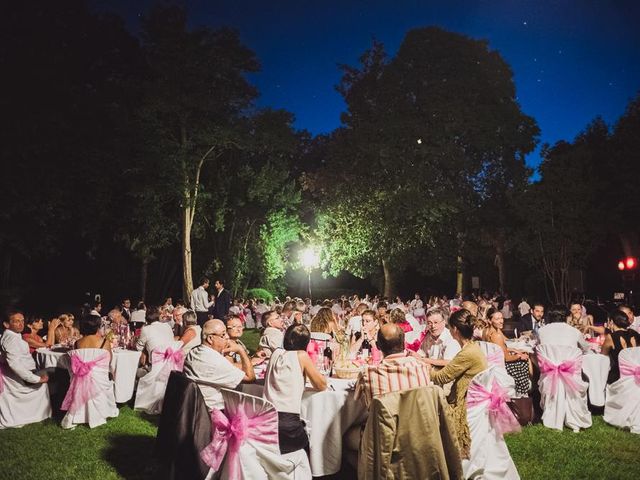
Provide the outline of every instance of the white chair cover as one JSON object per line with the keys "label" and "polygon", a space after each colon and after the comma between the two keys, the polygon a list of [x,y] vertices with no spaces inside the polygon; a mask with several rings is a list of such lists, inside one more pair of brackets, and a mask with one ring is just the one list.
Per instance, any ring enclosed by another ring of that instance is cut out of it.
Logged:
{"label": "white chair cover", "polygon": [[0,381],[2,386],[0,390],[0,429],[7,428],[17,428],[28,424],[40,422],[51,417],[51,407],[48,388],[48,384],[34,384],[26,383],[14,373],[6,363],[4,355],[0,359]]}
{"label": "white chair cover", "polygon": [[488,365],[495,367],[493,374],[502,386],[509,389],[511,398],[515,398],[519,396],[515,393],[515,380],[506,370],[504,359],[504,353],[501,347],[491,342],[479,341],[477,343],[487,358]]}
{"label": "white chair cover", "polygon": [[[544,373],[541,365],[541,371],[539,385],[541,396],[541,406],[543,410],[542,420],[545,427],[563,430],[563,424],[575,431],[579,431],[580,428],[589,428],[592,424],[592,419],[587,407],[587,394],[588,384],[581,379],[581,368],[577,368],[577,372],[567,377],[576,390],[569,389],[559,377],[555,383],[555,393],[553,389],[553,374]],[[543,344],[537,347],[537,355],[539,365],[546,361],[551,365],[560,365],[564,362],[575,363],[581,367],[582,353],[577,347]]]}
{"label": "white chair cover", "polygon": [[[310,464],[306,453],[302,450],[281,455],[277,444],[260,442],[260,440],[248,437],[240,448],[239,453],[241,476],[239,480],[265,480],[270,479],[289,480],[312,479]],[[271,411],[275,412],[275,407],[267,400],[227,389],[221,389],[225,405],[225,414],[230,418],[237,414],[242,408],[249,418]],[[231,480],[227,463],[225,458],[222,469],[220,478]]]}
{"label": "white chair cover", "polygon": [[[621,378],[607,387],[606,401],[604,411],[604,420],[608,423],[615,426],[623,428],[630,428],[631,433],[640,434],[640,373],[630,374],[628,371],[625,375],[621,370]],[[632,371],[640,372],[640,347],[634,347],[622,350],[619,355],[619,362],[626,363]]]}
{"label": "white chair cover", "polygon": [[589,383],[588,394],[591,405],[602,407],[605,403],[605,393],[608,375],[610,368],[610,360],[608,356],[596,353],[583,355],[582,363],[582,371],[588,379]]}
{"label": "white chair cover", "polygon": [[[173,363],[172,358],[168,358],[164,361],[152,363],[151,371],[144,376],[139,380],[135,400],[134,408],[142,410],[149,414],[160,414],[162,410],[162,405],[170,371],[176,369],[182,372],[182,364],[178,369]],[[181,351],[182,346],[182,342],[178,341],[165,346],[155,349],[154,352],[163,352],[170,348],[174,351]]]}
{"label": "white chair cover", "polygon": [[[483,472],[481,478],[488,480],[518,480],[520,477],[501,433],[496,432],[491,423],[487,404],[479,404],[467,408],[467,419],[471,436],[471,444],[470,459],[461,461],[465,478],[469,478],[477,472]],[[505,368],[491,366],[486,370],[479,373],[472,379],[471,384],[477,384],[490,391],[494,380],[505,389],[510,397],[515,396],[515,385],[513,379],[507,374],[506,378],[502,372]],[[511,381],[503,382],[507,378]]]}
{"label": "white chair cover", "polygon": [[[103,349],[88,348],[86,349],[78,349],[67,352],[72,364],[73,356],[77,356],[82,362],[89,362],[94,361],[106,355],[106,361],[104,365],[98,364],[93,368],[90,374],[95,387],[96,394],[94,398],[89,399],[87,403],[81,406],[75,411],[68,411],[62,420],[61,426],[66,429],[75,427],[75,425],[87,423],[91,429],[106,423],[107,418],[117,417],[119,413],[115,400],[114,389],[113,383],[109,378],[109,353]],[[72,383],[74,376],[71,365],[69,369]]]}

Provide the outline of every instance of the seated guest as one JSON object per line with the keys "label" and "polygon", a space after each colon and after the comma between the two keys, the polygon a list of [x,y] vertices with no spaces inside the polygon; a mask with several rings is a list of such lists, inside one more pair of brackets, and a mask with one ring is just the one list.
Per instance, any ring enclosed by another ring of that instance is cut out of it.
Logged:
{"label": "seated guest", "polygon": [[128,323],[125,317],[123,316],[120,308],[117,307],[111,310],[110,310],[107,316],[110,324],[114,326],[117,325],[127,325]]}
{"label": "seated guest", "polygon": [[134,328],[138,328],[142,327],[145,323],[146,313],[146,306],[144,302],[140,301],[137,305],[137,309],[131,313],[131,317],[130,322]]}
{"label": "seated guest", "polygon": [[431,380],[437,385],[443,385],[452,381],[455,382],[447,399],[452,411],[457,433],[462,458],[469,458],[471,439],[466,414],[466,396],[469,385],[474,376],[487,368],[487,360],[479,346],[472,340],[475,318],[466,310],[462,309],[455,312],[451,315],[449,322],[451,334],[461,347],[459,352],[443,369],[431,373]]}
{"label": "seated guest", "polygon": [[27,332],[22,333],[22,338],[28,343],[30,352],[33,354],[37,348],[49,347],[54,344],[55,334],[55,330],[60,324],[59,319],[55,318],[50,321],[48,326],[47,339],[46,341],[37,333],[43,329],[43,319],[40,317],[31,316],[26,321]]}
{"label": "seated guest", "polygon": [[547,324],[541,328],[538,333],[540,344],[559,345],[563,345],[581,348],[585,352],[590,350],[589,343],[585,341],[582,333],[576,328],[566,323],[567,312],[565,306],[559,305],[553,307],[550,311],[547,317]]}
{"label": "seated guest", "polygon": [[583,316],[583,311],[581,303],[572,303],[570,306],[570,314],[566,317],[566,322],[573,327],[578,329],[582,334],[587,333],[589,326],[593,326],[593,317],[587,314]]}
{"label": "seated guest", "polygon": [[265,380],[264,398],[273,403],[278,413],[279,444],[281,453],[287,453],[302,449],[308,450],[308,437],[305,430],[305,423],[300,419],[302,395],[305,389],[305,381],[307,377],[316,390],[326,390],[327,382],[324,376],[317,370],[306,351],[310,338],[310,333],[306,326],[299,324],[294,324],[287,328],[283,340],[283,348],[278,348],[273,351],[266,371]]}
{"label": "seated guest", "polygon": [[356,307],[351,313],[352,316],[348,319],[346,330],[346,334],[350,336],[350,337],[357,332],[361,332],[362,322],[362,313],[368,309],[367,304],[363,303],[359,303]]}
{"label": "seated guest", "polygon": [[351,340],[350,350],[351,354],[359,354],[366,350],[370,353],[373,349],[377,349],[377,336],[380,324],[376,318],[376,313],[372,310],[366,310],[361,314],[362,322],[360,330],[361,331],[355,332]]}
{"label": "seated guest", "polygon": [[394,323],[398,325],[402,329],[404,333],[411,332],[413,329],[410,323],[407,321],[406,314],[401,308],[396,308],[391,311],[389,318],[390,323]]}
{"label": "seated guest", "polygon": [[[229,337],[229,341],[240,345],[247,354],[248,356],[249,351],[245,344],[240,340],[244,332],[244,326],[240,317],[236,314],[229,314],[226,318],[226,325],[227,333]],[[242,362],[239,354],[230,352],[226,357],[232,364],[241,369]],[[263,357],[253,357],[251,360],[252,364],[255,365],[263,362],[266,359]]]}
{"label": "seated guest", "polygon": [[[206,321],[202,328],[202,344],[190,350],[185,360],[183,371],[187,377],[197,382],[209,410],[215,409],[224,410],[224,401],[219,388],[235,389],[241,382],[249,383],[255,381],[255,374],[250,360],[247,354],[241,346],[234,342],[230,342],[224,323],[220,320],[215,319]],[[229,353],[236,353],[241,357],[242,368],[236,368],[228,361],[223,356]]]}
{"label": "seated guest", "polygon": [[628,316],[623,310],[616,310],[611,315],[609,321],[609,328],[610,332],[606,334],[605,341],[602,346],[602,354],[610,356],[611,366],[608,377],[607,383],[612,383],[618,380],[620,376],[618,357],[621,350],[640,346],[640,333],[629,328],[630,324]]}
{"label": "seated guest", "polygon": [[84,319],[81,323],[81,330],[82,338],[81,338],[75,342],[75,349],[92,348],[102,349],[111,352],[111,343],[106,336],[104,337],[98,333],[101,325],[101,317],[93,315],[89,315],[89,317]]}
{"label": "seated guest", "polygon": [[74,327],[74,316],[70,314],[61,314],[58,318],[60,322],[59,326],[55,330],[55,344],[69,343],[70,341],[74,341],[81,335],[77,328]]}
{"label": "seated guest", "polygon": [[461,348],[459,342],[454,339],[450,331],[446,326],[446,311],[440,308],[432,308],[426,314],[426,323],[427,327],[426,334],[420,348],[426,355],[425,362],[435,367],[444,367],[460,352]]}
{"label": "seated guest", "polygon": [[330,308],[326,307],[322,307],[315,316],[311,319],[310,330],[312,332],[316,332],[329,334],[333,335],[338,331],[338,326],[334,318],[334,314]]}
{"label": "seated guest", "polygon": [[368,409],[373,397],[391,392],[421,387],[429,384],[429,367],[417,358],[408,355],[404,342],[404,330],[397,324],[392,322],[382,326],[377,333],[377,344],[384,357],[379,365],[369,365],[364,368],[359,375],[356,383],[355,394],[356,398],[361,398]]}
{"label": "seated guest", "polygon": [[540,302],[533,302],[530,309],[530,313],[522,316],[519,322],[517,329],[518,335],[533,332],[543,326],[546,322],[545,315],[544,316],[545,309],[544,304]]}
{"label": "seated guest", "polygon": [[274,350],[283,346],[283,319],[275,310],[265,312],[262,316],[262,323],[265,328],[259,341],[259,346],[257,355],[269,358]]}
{"label": "seated guest", "polygon": [[[146,349],[147,357],[145,358],[151,359],[151,355],[154,349],[161,347],[165,347],[171,344],[174,340],[173,332],[168,323],[160,322],[160,312],[158,307],[148,307],[146,315],[146,324],[142,329],[139,337],[136,343],[136,350],[144,352]],[[142,358],[141,365],[147,363],[146,359]]]}
{"label": "seated guest", "polygon": [[193,348],[201,344],[201,338],[202,328],[197,323],[197,317],[195,312],[191,310],[186,310],[181,316],[182,323],[184,324],[184,332],[180,338],[183,344],[182,350],[185,355]]}
{"label": "seated guest", "polygon": [[532,385],[530,378],[531,372],[528,353],[507,349],[506,344],[506,340],[502,330],[504,325],[503,313],[495,307],[490,307],[487,312],[487,326],[483,333],[483,340],[497,345],[503,350],[505,361],[505,367],[510,376],[514,378],[516,393],[520,396],[527,396]]}
{"label": "seated guest", "polygon": [[[0,338],[0,359],[2,371],[0,371],[4,385],[3,398],[0,402],[0,429],[4,428],[19,427],[25,424],[41,421],[51,416],[51,409],[48,400],[48,393],[39,390],[47,387],[40,384],[48,383],[48,376],[44,374],[37,374],[34,359],[30,353],[28,343],[22,339],[21,335],[24,329],[24,316],[22,312],[15,310],[8,310],[3,319],[3,324],[5,329]],[[41,400],[47,401],[33,410]],[[11,382],[12,387],[10,391],[7,382]]]}

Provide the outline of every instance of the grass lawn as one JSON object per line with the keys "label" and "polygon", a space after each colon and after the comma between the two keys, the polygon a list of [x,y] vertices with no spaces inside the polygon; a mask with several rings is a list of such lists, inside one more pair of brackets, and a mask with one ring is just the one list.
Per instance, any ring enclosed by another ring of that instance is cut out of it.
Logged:
{"label": "grass lawn", "polygon": [[[0,479],[54,480],[61,479],[144,479],[161,477],[152,455],[155,438],[157,418],[135,412],[128,406],[122,406],[118,418],[109,420],[107,424],[92,430],[81,425],[72,431],[62,430],[57,422],[53,420],[17,429],[0,431]],[[508,436],[507,443],[522,478],[526,480],[561,479],[638,479],[640,472],[640,436],[616,429],[605,424],[600,416],[594,416],[594,427],[576,434],[568,430],[557,432],[538,425],[525,428],[521,434]],[[257,331],[247,331],[244,338],[246,345],[253,351],[257,343]]]}

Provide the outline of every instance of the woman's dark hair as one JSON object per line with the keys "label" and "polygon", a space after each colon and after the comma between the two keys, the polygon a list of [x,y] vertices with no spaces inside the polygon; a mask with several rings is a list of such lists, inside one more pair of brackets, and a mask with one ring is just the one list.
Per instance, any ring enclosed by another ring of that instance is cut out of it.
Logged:
{"label": "woman's dark hair", "polygon": [[550,309],[546,316],[547,324],[556,323],[565,323],[569,312],[567,308],[563,305],[553,305]]}
{"label": "woman's dark hair", "polygon": [[26,326],[30,326],[31,325],[37,321],[42,319],[42,317],[35,315],[31,315],[26,318],[25,323]]}
{"label": "woman's dark hair", "polygon": [[97,315],[87,315],[80,323],[80,332],[83,336],[96,334],[99,329],[101,325],[101,317]]}
{"label": "woman's dark hair", "polygon": [[493,315],[501,311],[495,307],[490,307],[486,312],[486,317],[487,321],[489,321]]}
{"label": "woman's dark hair", "polygon": [[629,319],[627,315],[624,311],[618,309],[610,314],[610,320],[619,328],[628,328],[630,324]]}
{"label": "woman's dark hair", "polygon": [[146,308],[144,301],[140,301],[139,303],[138,301],[137,308],[138,310],[142,310]]}
{"label": "woman's dark hair", "polygon": [[[455,312],[450,316],[449,320],[449,324],[451,328],[455,327],[460,333],[462,337],[468,340],[472,338],[474,329],[474,323],[477,319],[468,310],[464,309],[460,309]],[[486,318],[490,318],[488,314]]]}
{"label": "woman's dark hair", "polygon": [[161,315],[160,312],[159,308],[155,306],[149,306],[146,311],[145,316],[146,323],[149,324],[159,320]]}
{"label": "woman's dark hair", "polygon": [[304,324],[293,324],[287,328],[284,334],[283,348],[288,351],[302,350],[306,351],[308,345],[310,340],[310,331]]}

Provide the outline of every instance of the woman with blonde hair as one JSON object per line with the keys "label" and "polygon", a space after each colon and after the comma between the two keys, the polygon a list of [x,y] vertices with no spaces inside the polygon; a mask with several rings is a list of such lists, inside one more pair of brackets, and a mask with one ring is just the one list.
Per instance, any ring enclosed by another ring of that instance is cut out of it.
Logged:
{"label": "woman with blonde hair", "polygon": [[68,343],[76,340],[81,337],[79,330],[74,327],[74,323],[75,317],[71,314],[67,313],[63,313],[58,317],[60,324],[55,331],[55,344]]}
{"label": "woman with blonde hair", "polygon": [[338,326],[335,320],[334,315],[330,307],[322,307],[314,317],[311,321],[310,328],[310,332],[318,332],[330,334],[334,334],[338,331]]}

